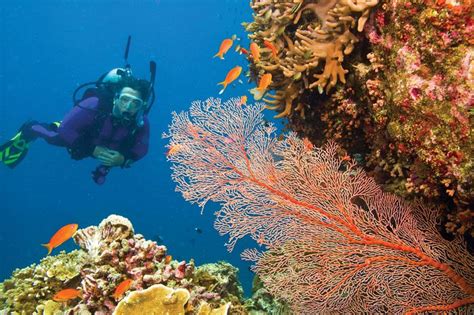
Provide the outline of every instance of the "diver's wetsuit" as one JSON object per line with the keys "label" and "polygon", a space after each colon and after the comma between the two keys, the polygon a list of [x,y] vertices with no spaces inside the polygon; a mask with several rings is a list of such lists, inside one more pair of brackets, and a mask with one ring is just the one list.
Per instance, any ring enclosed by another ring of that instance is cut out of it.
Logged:
{"label": "diver's wetsuit", "polygon": [[29,130],[24,130],[33,138],[43,138],[49,143],[58,146],[67,147],[73,159],[81,159],[91,156],[96,146],[103,146],[109,149],[120,152],[128,162],[137,161],[147,154],[149,138],[149,122],[146,116],[144,118],[144,124],[141,128],[137,128],[133,135],[133,128],[125,126],[119,123],[115,122],[111,114],[107,114],[103,119],[97,119],[101,113],[99,109],[99,98],[95,97],[90,97],[83,100],[66,115],[58,128],[52,128],[43,124],[33,124]]}

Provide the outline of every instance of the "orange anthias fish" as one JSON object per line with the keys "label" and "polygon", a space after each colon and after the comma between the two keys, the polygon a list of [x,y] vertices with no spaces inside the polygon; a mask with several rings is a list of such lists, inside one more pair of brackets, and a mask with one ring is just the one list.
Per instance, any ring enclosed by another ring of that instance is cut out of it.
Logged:
{"label": "orange anthias fish", "polygon": [[304,147],[306,151],[310,151],[312,150],[314,146],[310,140],[306,137],[304,137],[303,140]]}
{"label": "orange anthias fish", "polygon": [[68,224],[59,229],[51,238],[48,244],[42,244],[42,246],[45,246],[48,250],[48,255],[50,254],[52,250],[60,245],[66,241],[74,235],[78,228],[78,224]]}
{"label": "orange anthias fish", "polygon": [[117,286],[113,295],[113,296],[115,299],[116,300],[120,299],[125,292],[129,290],[133,282],[133,280],[129,279],[125,279],[127,280],[124,280]]}
{"label": "orange anthias fish", "polygon": [[263,96],[272,82],[272,77],[271,73],[268,73],[263,75],[260,79],[258,87],[250,90],[250,93],[254,95],[254,99],[256,100],[260,100]]}
{"label": "orange anthias fish", "polygon": [[182,149],[182,145],[178,144],[171,144],[168,148],[167,153],[166,151],[166,156],[169,157],[175,154],[181,150]]}
{"label": "orange anthias fish", "polygon": [[224,39],[221,44],[219,49],[218,53],[213,56],[213,57],[217,57],[217,55],[220,59],[224,59],[224,54],[230,49],[233,44],[233,40],[231,39]]}
{"label": "orange anthias fish", "polygon": [[170,255],[166,255],[164,261],[165,264],[169,264],[172,260],[172,256]]}
{"label": "orange anthias fish", "polygon": [[252,56],[254,60],[254,62],[260,62],[260,49],[258,45],[254,42],[253,41],[250,45],[250,49]]}
{"label": "orange anthias fish", "polygon": [[217,84],[219,85],[219,84],[223,85],[223,89],[218,93],[221,94],[222,94],[226,88],[228,84],[229,84],[238,78],[241,73],[243,67],[237,66],[233,68],[227,73],[225,80]]}
{"label": "orange anthias fish", "polygon": [[247,102],[247,97],[248,96],[245,95],[241,96],[239,104],[241,105],[245,105]]}
{"label": "orange anthias fish", "polygon": [[74,299],[81,296],[81,291],[76,289],[70,288],[68,289],[64,289],[58,292],[53,296],[53,300],[57,302],[66,302],[70,300]]}
{"label": "orange anthias fish", "polygon": [[265,40],[264,43],[265,46],[271,50],[272,57],[275,59],[278,59],[277,52],[277,50],[275,46],[270,42]]}

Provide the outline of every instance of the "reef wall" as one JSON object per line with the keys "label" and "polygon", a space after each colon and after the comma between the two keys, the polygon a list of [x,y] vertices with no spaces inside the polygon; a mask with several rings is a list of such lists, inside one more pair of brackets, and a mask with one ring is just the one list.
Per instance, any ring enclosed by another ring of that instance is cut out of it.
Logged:
{"label": "reef wall", "polygon": [[250,76],[255,79],[265,72],[271,72],[274,79],[271,87],[276,93],[265,98],[269,108],[279,111],[278,117],[287,117],[289,129],[296,131],[317,146],[329,140],[335,140],[368,171],[386,190],[410,199],[419,197],[444,207],[442,223],[448,232],[463,234],[470,239],[474,235],[473,144],[472,132],[474,97],[474,34],[473,9],[470,1],[433,1],[429,0],[395,1],[274,1],[262,1],[252,1],[251,6],[254,11],[254,21],[244,24],[251,40],[264,47],[264,41],[271,41],[278,49],[277,59],[266,48],[259,63],[249,57]]}

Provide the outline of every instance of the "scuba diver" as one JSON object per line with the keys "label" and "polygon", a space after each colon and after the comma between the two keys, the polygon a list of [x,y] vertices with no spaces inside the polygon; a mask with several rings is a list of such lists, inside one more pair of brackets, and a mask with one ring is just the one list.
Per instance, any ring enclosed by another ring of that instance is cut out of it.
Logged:
{"label": "scuba diver", "polygon": [[[38,138],[42,138],[50,144],[66,148],[73,159],[78,160],[88,157],[93,157],[101,163],[92,173],[93,180],[100,185],[104,183],[107,174],[112,167],[120,167],[125,168],[147,155],[150,129],[147,116],[154,100],[154,91],[153,87],[156,70],[156,63],[151,60],[150,65],[151,81],[135,78],[132,74],[130,66],[127,62],[125,68],[116,68],[103,75],[95,82],[84,83],[77,88],[73,95],[74,106],[65,116],[62,121],[51,123],[41,123],[34,121],[25,122],[15,136],[0,147],[0,161],[9,167],[14,168],[24,159],[32,142]],[[77,100],[76,95],[80,89],[91,85],[95,85],[86,89],[81,99]],[[125,61],[127,61],[131,37],[129,35],[125,53]]]}

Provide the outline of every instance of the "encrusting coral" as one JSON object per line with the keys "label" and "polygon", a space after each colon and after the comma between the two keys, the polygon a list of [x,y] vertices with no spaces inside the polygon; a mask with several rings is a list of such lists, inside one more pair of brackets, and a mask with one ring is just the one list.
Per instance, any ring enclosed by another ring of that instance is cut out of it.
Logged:
{"label": "encrusting coral", "polygon": [[329,92],[339,82],[346,83],[345,75],[348,71],[341,66],[345,56],[350,54],[359,40],[352,30],[362,31],[369,15],[370,9],[378,4],[378,0],[365,0],[361,1],[345,0],[326,0],[317,2],[305,0],[292,1],[288,0],[274,0],[252,1],[251,7],[255,12],[253,22],[244,24],[252,41],[263,47],[270,43],[278,50],[276,55],[268,48],[262,48],[262,58],[258,61],[251,57],[251,71],[254,77],[260,77],[263,73],[270,72],[273,78],[272,88],[277,92],[273,95],[267,94],[266,102],[275,105],[270,107],[281,112],[277,117],[289,116],[294,108],[304,115],[304,106],[300,95],[309,91]]}
{"label": "encrusting coral", "polygon": [[[386,190],[410,199],[421,197],[434,204],[442,205],[444,212],[440,228],[452,233],[466,236],[474,250],[474,186],[473,139],[474,73],[474,32],[473,7],[471,1],[393,0],[370,7],[376,2],[364,2],[367,7],[358,20],[360,27],[356,33],[352,28],[346,28],[356,37],[357,45],[349,35],[338,45],[338,36],[329,37],[339,56],[344,56],[344,69],[325,61],[324,67],[337,67],[326,79],[326,93],[318,94],[324,90],[309,75],[321,66],[321,60],[309,48],[322,47],[327,41],[313,39],[326,27],[319,22],[329,18],[321,12],[333,12],[327,9],[334,1],[324,1],[316,3],[296,2],[255,1],[251,5],[255,12],[254,22],[246,24],[250,38],[258,42],[269,40],[279,48],[278,59],[274,59],[266,48],[259,64],[251,60],[250,69],[254,77],[265,71],[272,72],[274,79],[272,86],[276,91],[272,108],[281,112],[277,117],[287,116],[289,128],[318,146],[328,140],[336,140],[346,153],[356,159]],[[328,93],[327,88],[344,79],[345,85],[338,84]],[[298,66],[280,68],[287,61]],[[339,21],[350,27],[349,19]],[[301,12],[301,19],[297,20],[297,12]],[[283,17],[280,21],[272,16]],[[345,49],[352,54],[344,55]]]}
{"label": "encrusting coral", "polygon": [[386,186],[406,196],[422,196],[444,206],[447,231],[474,237],[474,175],[473,107],[474,103],[474,13],[471,1],[451,2],[447,1],[416,0],[399,2],[391,1],[378,8],[367,24],[365,32],[372,49],[368,56],[371,69],[365,81],[368,98],[368,108],[371,114],[371,122],[367,129],[367,138],[372,139],[368,163],[379,177],[385,177]]}
{"label": "encrusting coral", "polygon": [[144,290],[132,292],[118,304],[112,315],[144,314],[155,315],[167,314],[180,315],[185,315],[185,306],[190,296],[189,290],[179,288],[177,289],[173,289],[160,284],[156,284]]}

